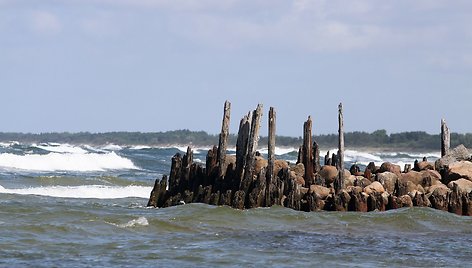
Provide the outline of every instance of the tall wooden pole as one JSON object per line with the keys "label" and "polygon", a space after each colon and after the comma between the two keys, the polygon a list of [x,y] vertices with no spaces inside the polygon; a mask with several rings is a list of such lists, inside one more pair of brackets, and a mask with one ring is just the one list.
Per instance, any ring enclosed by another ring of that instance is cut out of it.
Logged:
{"label": "tall wooden pole", "polygon": [[227,100],[224,105],[224,114],[223,116],[221,132],[219,138],[218,157],[217,155],[218,163],[218,177],[221,178],[225,175],[226,171],[226,153],[229,133],[230,115],[231,103]]}
{"label": "tall wooden pole", "polygon": [[310,115],[307,120],[304,124],[304,130],[303,128],[304,133],[303,140],[303,162],[305,169],[305,187],[310,187],[310,185],[314,183],[313,174],[313,159],[312,152],[313,154],[312,147],[312,121]]}
{"label": "tall wooden pole", "polygon": [[340,190],[344,188],[344,134],[343,113],[343,107],[341,102],[338,107],[338,119],[339,123],[338,138],[339,136],[338,145],[338,166],[337,164],[338,170],[338,177],[335,181],[334,183],[335,193],[339,193]]}
{"label": "tall wooden pole", "polygon": [[273,107],[270,107],[269,111],[268,130],[268,160],[267,175],[268,183],[270,184],[274,175],[275,153],[275,149],[276,127],[276,113]]}
{"label": "tall wooden pole", "polygon": [[442,119],[441,122],[441,157],[443,157],[448,154],[448,153],[450,149],[450,132],[448,127],[447,126],[445,119]]}
{"label": "tall wooden pole", "polygon": [[269,111],[268,130],[268,164],[266,176],[267,176],[265,203],[266,206],[272,206],[271,197],[271,193],[275,190],[273,186],[274,171],[275,161],[275,155],[276,123],[276,113],[274,108],[270,107]]}
{"label": "tall wooden pole", "polygon": [[260,122],[262,115],[262,104],[259,104],[252,114],[252,120],[250,133],[248,141],[247,156],[246,163],[243,180],[241,183],[241,190],[247,193],[250,185],[253,180],[253,176],[255,171],[255,161],[256,153],[258,145],[259,137]]}

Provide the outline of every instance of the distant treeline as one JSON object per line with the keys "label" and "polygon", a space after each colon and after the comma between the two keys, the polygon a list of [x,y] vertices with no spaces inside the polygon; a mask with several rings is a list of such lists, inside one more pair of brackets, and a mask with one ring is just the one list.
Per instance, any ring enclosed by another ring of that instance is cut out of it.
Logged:
{"label": "distant treeline", "polygon": [[[91,133],[87,132],[71,133],[66,132],[60,133],[42,133],[38,134],[26,133],[0,133],[0,142],[4,142],[17,141],[25,143],[42,143],[51,142],[75,144],[81,144],[102,145],[106,144],[129,145],[173,145],[177,144],[184,145],[205,146],[218,145],[218,135],[209,134],[203,131],[177,130],[176,131],[158,132],[121,132]],[[363,132],[349,132],[345,133],[345,143],[346,147],[364,148],[368,147],[373,148],[408,149],[421,150],[440,150],[440,139],[439,134],[429,134],[423,131],[407,132],[387,134],[386,130],[378,130],[371,133]],[[314,136],[314,140],[323,148],[333,148],[337,147],[337,134],[322,135]],[[451,133],[451,146],[463,144],[467,147],[472,148],[472,133],[465,134]],[[302,137],[276,136],[276,145],[282,146],[299,147],[302,143]],[[235,146],[237,137],[233,133],[229,138],[230,145]],[[259,144],[267,144],[267,137],[261,137]]]}

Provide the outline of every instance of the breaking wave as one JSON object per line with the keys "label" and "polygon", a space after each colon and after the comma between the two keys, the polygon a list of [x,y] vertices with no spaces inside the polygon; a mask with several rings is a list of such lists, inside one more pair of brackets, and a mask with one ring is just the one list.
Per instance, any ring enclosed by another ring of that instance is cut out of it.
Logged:
{"label": "breaking wave", "polygon": [[8,153],[4,153],[0,154],[0,168],[39,171],[77,171],[82,172],[128,169],[138,169],[131,160],[120,156],[113,152],[102,154],[92,153],[82,154],[60,153],[52,152],[46,155],[32,154],[20,155]]}

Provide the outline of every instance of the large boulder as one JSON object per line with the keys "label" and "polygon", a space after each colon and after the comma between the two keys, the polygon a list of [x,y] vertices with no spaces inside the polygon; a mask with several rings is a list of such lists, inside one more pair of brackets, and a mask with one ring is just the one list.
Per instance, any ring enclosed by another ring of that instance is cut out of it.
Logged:
{"label": "large boulder", "polygon": [[439,159],[435,162],[435,169],[441,172],[448,168],[449,165],[455,162],[459,161],[470,160],[471,158],[470,152],[468,150],[465,146],[461,144],[455,148],[449,151],[448,154],[443,157]]}
{"label": "large boulder", "polygon": [[409,181],[417,185],[422,183],[423,179],[423,175],[421,172],[415,171],[411,171],[407,173],[403,173],[401,176],[404,181]]}
{"label": "large boulder", "polygon": [[434,163],[426,161],[421,161],[423,162],[419,162],[417,166],[419,171],[428,170],[434,170],[435,168]]}
{"label": "large boulder", "polygon": [[267,167],[268,163],[268,161],[262,157],[260,156],[256,156],[255,159],[255,174],[258,174],[262,169]]}
{"label": "large boulder", "polygon": [[446,172],[444,183],[448,183],[451,181],[456,180],[462,178],[472,181],[472,162],[468,161],[460,161],[449,164],[448,168]]}
{"label": "large boulder", "polygon": [[454,187],[457,187],[459,191],[465,194],[470,194],[468,193],[472,192],[472,181],[465,179],[460,179],[453,181],[449,182],[448,186],[450,189],[454,189]]}
{"label": "large boulder", "polygon": [[393,193],[395,189],[395,185],[398,179],[398,177],[395,173],[389,172],[386,172],[382,173],[378,173],[376,176],[376,181],[380,182],[384,188],[388,193]]}
{"label": "large boulder", "polygon": [[416,171],[411,171],[407,173],[402,173],[401,177],[403,181],[409,181],[417,185],[421,185],[424,188],[440,183],[441,176],[437,171],[431,170],[425,170],[420,172]]}
{"label": "large boulder", "polygon": [[381,183],[377,181],[374,181],[374,182],[364,188],[364,192],[369,195],[373,193],[377,193],[381,194],[385,192],[385,190]]}
{"label": "large boulder", "polygon": [[361,176],[359,176],[357,177],[356,178],[354,182],[354,186],[358,186],[363,188],[371,184],[373,182],[369,180],[368,179]]}
{"label": "large boulder", "polygon": [[330,192],[330,189],[326,187],[318,185],[311,185],[310,188],[309,192],[310,194],[315,193],[322,199],[324,200],[325,199],[329,196]]}
{"label": "large boulder", "polygon": [[275,160],[274,163],[274,174],[278,174],[280,171],[281,170],[289,167],[289,165],[287,161],[283,160]]}
{"label": "large boulder", "polygon": [[336,167],[332,166],[328,166],[326,165],[322,167],[319,173],[320,177],[324,179],[326,183],[327,184],[331,184],[338,175],[338,171]]}
{"label": "large boulder", "polygon": [[305,174],[305,168],[303,164],[301,163],[298,164],[290,167],[290,171],[295,173],[296,178],[297,177],[304,176]]}
{"label": "large boulder", "polygon": [[398,165],[393,164],[389,162],[385,162],[380,166],[379,173],[387,172],[391,172],[396,174],[399,175],[401,174],[401,167]]}

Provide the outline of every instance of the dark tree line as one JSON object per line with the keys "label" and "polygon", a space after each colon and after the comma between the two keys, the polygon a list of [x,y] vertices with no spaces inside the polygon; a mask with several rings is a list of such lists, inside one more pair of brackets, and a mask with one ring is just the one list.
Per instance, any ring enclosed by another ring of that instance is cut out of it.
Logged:
{"label": "dark tree line", "polygon": [[[82,144],[101,145],[111,143],[121,145],[170,145],[174,144],[204,146],[208,146],[218,144],[218,135],[209,134],[204,131],[176,130],[175,131],[157,132],[118,132],[96,133],[85,132],[73,133],[64,132],[60,133],[0,133],[0,142],[18,141],[25,143],[41,143],[52,142],[76,144]],[[440,139],[439,134],[429,134],[422,131],[406,132],[387,134],[387,130],[378,130],[371,133],[358,131],[345,133],[345,143],[347,147],[400,148],[422,150],[440,150]],[[329,134],[313,136],[319,145],[324,148],[333,148],[337,146],[337,134]],[[456,146],[462,144],[470,148],[472,147],[472,133],[463,134],[451,133],[451,146]],[[277,146],[286,146],[297,147],[302,144],[302,137],[277,136],[276,141]],[[236,137],[233,133],[229,138],[229,146],[235,146],[236,141]],[[259,144],[262,145],[267,143],[267,137],[261,137]]]}

